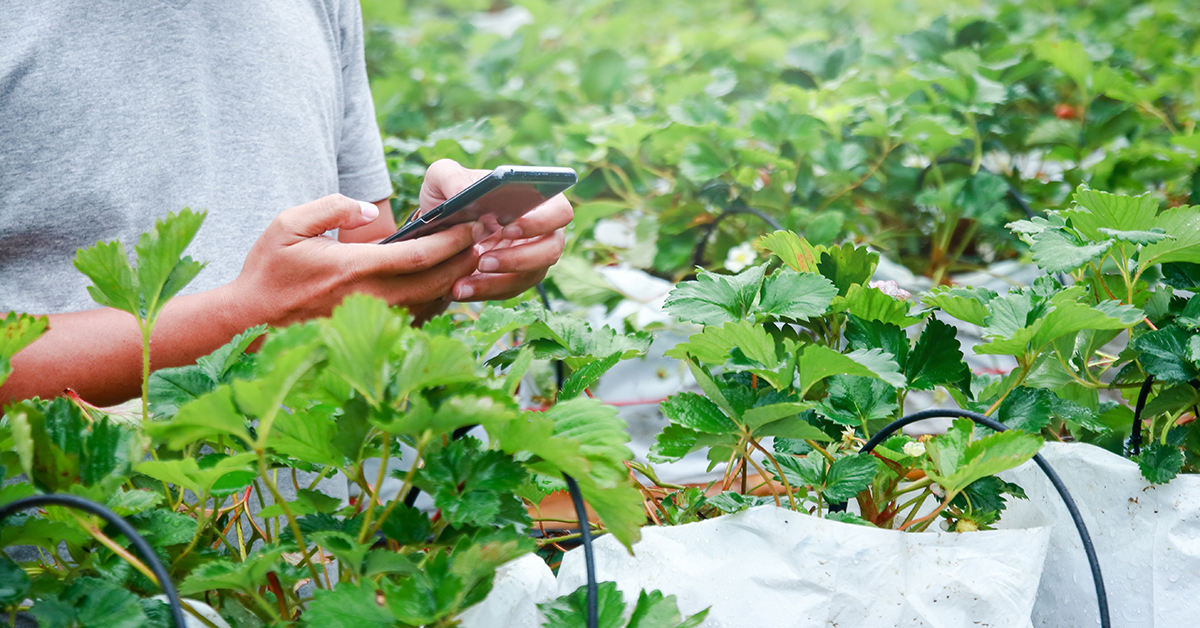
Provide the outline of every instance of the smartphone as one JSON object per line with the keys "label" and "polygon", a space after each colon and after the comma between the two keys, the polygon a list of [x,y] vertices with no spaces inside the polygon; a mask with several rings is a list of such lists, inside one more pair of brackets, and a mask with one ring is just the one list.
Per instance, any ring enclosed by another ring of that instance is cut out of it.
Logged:
{"label": "smartphone", "polygon": [[498,231],[548,200],[573,186],[577,181],[577,174],[573,169],[558,167],[533,167],[505,165],[496,168],[490,173],[430,211],[408,222],[386,239],[382,240],[381,244],[410,240],[441,231],[454,225],[466,222],[477,221],[485,226],[485,237]]}

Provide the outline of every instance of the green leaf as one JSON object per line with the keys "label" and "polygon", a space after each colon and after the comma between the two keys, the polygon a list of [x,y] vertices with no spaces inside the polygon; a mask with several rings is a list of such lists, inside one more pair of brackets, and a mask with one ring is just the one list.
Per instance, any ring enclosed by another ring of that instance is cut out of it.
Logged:
{"label": "green leaf", "polygon": [[490,526],[502,514],[504,502],[518,499],[513,495],[527,479],[528,474],[521,465],[500,451],[481,449],[481,443],[473,438],[463,438],[425,455],[423,466],[417,474],[416,485],[434,497],[435,505],[452,525]]}
{"label": "green leaf", "polygon": [[828,502],[833,503],[840,503],[848,500],[871,485],[877,469],[878,463],[877,459],[869,455],[852,455],[836,459],[829,467],[825,476],[824,485],[821,490]]}
{"label": "green leaf", "polygon": [[1100,233],[1117,240],[1137,245],[1146,245],[1175,238],[1168,234],[1160,228],[1156,227],[1149,230],[1139,231],[1125,231],[1103,228],[1099,229]]}
{"label": "green leaf", "polygon": [[655,462],[675,462],[680,460],[689,453],[696,449],[700,433],[696,431],[678,424],[669,424],[656,436],[655,444],[651,446],[649,454],[651,460]]}
{"label": "green leaf", "polygon": [[898,407],[896,401],[896,390],[884,381],[871,377],[845,376],[834,376],[829,379],[828,396],[820,405],[820,412],[835,423],[851,426],[867,426],[868,422],[890,417]]}
{"label": "green leaf", "polygon": [[927,475],[950,493],[958,493],[977,480],[1018,466],[1033,457],[1041,447],[1042,440],[1037,436],[1014,430],[989,435],[977,440],[968,440],[973,432],[973,423],[968,419],[955,420],[953,431],[930,440],[925,444],[935,467],[927,470]]}
{"label": "green leaf", "polygon": [[1074,301],[1075,295],[1065,291],[1052,297],[1053,308],[1046,312],[1041,309],[1032,309],[1027,300],[1023,303],[1015,294],[996,300],[989,304],[992,313],[985,334],[994,341],[974,348],[977,354],[999,354],[1021,356],[1029,352],[1038,353],[1057,338],[1087,329],[1100,330],[1125,329],[1139,322],[1142,318],[1140,310],[1108,301],[1096,307]]}
{"label": "green leaf", "polygon": [[1065,75],[1072,79],[1080,89],[1086,92],[1091,87],[1088,80],[1092,73],[1093,65],[1082,44],[1076,41],[1069,40],[1057,41],[1042,40],[1033,42],[1033,50],[1038,58],[1049,62]]}
{"label": "green leaf", "polygon": [[[587,586],[581,586],[572,593],[558,597],[548,602],[538,604],[539,609],[546,619],[546,626],[553,626],[557,628],[587,628]],[[622,596],[614,582],[600,582],[598,588],[598,617],[597,628],[625,628],[623,617],[625,606]]]}
{"label": "green leaf", "polygon": [[[601,274],[597,272],[590,261],[574,255],[569,255],[562,258],[548,270],[548,276],[564,296],[574,303],[582,305],[591,305],[607,303],[623,297]],[[491,346],[494,342],[480,343],[484,346]],[[525,318],[526,313],[514,314]],[[487,332],[494,335],[496,332]]]}
{"label": "green leaf", "polygon": [[616,91],[622,88],[625,82],[627,71],[625,58],[622,54],[610,49],[603,49],[594,53],[585,60],[580,70],[579,86],[590,102],[606,102],[611,100]]}
{"label": "green leaf", "polygon": [[566,379],[558,396],[558,401],[565,401],[576,397],[588,387],[595,383],[606,372],[618,363],[622,356],[618,352],[603,358],[595,360],[576,370]]}
{"label": "green leaf", "polygon": [[763,281],[764,266],[754,266],[736,275],[721,275],[698,269],[697,280],[678,283],[668,296],[664,304],[665,309],[671,314],[681,319],[705,325],[717,325],[744,320],[751,312]]}
{"label": "green leaf", "polygon": [[226,559],[217,559],[199,566],[177,587],[180,595],[195,595],[205,591],[227,589],[251,595],[255,594],[257,588],[265,582],[267,573],[280,570],[282,550],[261,551],[252,555],[245,562],[236,563]]}
{"label": "green leaf", "polygon": [[675,596],[671,595],[665,596],[658,590],[647,591],[642,589],[626,628],[693,628],[702,624],[708,613],[709,609],[707,608],[694,615],[684,618],[678,608]]}
{"label": "green leaf", "polygon": [[[1157,226],[1155,218],[1158,211],[1158,201],[1150,192],[1136,197],[1113,194],[1092,190],[1082,184],[1076,191],[1073,198],[1078,207],[1061,212],[1083,236],[1095,242],[1104,240],[1108,237],[1099,230],[1103,228],[1124,231],[1146,231]],[[1171,229],[1166,229],[1166,233],[1172,233]]]}
{"label": "green leaf", "polygon": [[253,442],[246,427],[246,419],[235,406],[232,389],[227,386],[219,389],[183,406],[174,417],[167,421],[145,423],[144,429],[147,435],[173,449],[180,450],[194,443],[207,440],[213,441],[222,436],[235,438],[247,443]]}
{"label": "green leaf", "polygon": [[159,505],[164,499],[162,494],[148,490],[118,490],[110,495],[104,505],[120,516],[125,517],[143,512]]}
{"label": "green leaf", "polygon": [[27,573],[5,555],[0,554],[0,607],[6,607],[23,602],[30,590],[31,581]]}
{"label": "green leaf", "polygon": [[743,423],[752,430],[756,429],[764,425],[795,416],[813,406],[810,402],[783,402],[779,403],[771,403],[754,407],[747,410],[742,414]]}
{"label": "green leaf", "polygon": [[422,570],[396,584],[388,580],[381,581],[388,607],[394,618],[407,625],[423,625],[434,624],[439,618],[452,612],[457,602],[466,591],[462,580],[450,571],[448,558],[446,554],[439,552],[432,554]]}
{"label": "green leaf", "polygon": [[201,468],[195,459],[189,458],[174,460],[147,460],[137,465],[136,471],[157,480],[164,481],[189,490],[198,495],[209,492],[214,484],[227,474],[251,470],[255,455],[251,453],[244,453],[221,459],[209,468]]}
{"label": "green leaf", "polygon": [[965,381],[969,382],[970,371],[963,359],[960,343],[957,339],[955,328],[935,318],[931,318],[908,357],[902,364],[909,389],[930,390],[937,386],[957,385]]}
{"label": "green leaf", "polygon": [[955,318],[981,327],[985,325],[989,312],[987,306],[998,294],[986,288],[969,288],[955,287],[951,288],[939,286],[922,296],[922,302],[929,306],[938,308]]}
{"label": "green leaf", "polygon": [[1034,433],[1049,425],[1057,398],[1052,391],[1041,389],[1037,389],[1020,386],[1012,390],[999,407],[995,419],[1011,429]]}
{"label": "green leaf", "polygon": [[[148,620],[138,596],[126,590],[99,578],[83,577],[73,582],[59,597],[58,603],[66,603],[67,613],[73,618],[66,626],[77,625],[83,628],[142,628],[147,626]],[[55,626],[64,613],[56,608],[53,616],[45,616],[38,608],[43,604],[39,603],[31,610],[41,626]]]}
{"label": "green leaf", "polygon": [[838,289],[825,277],[811,273],[798,273],[787,270],[781,270],[766,278],[762,288],[762,297],[756,311],[775,317],[795,321],[801,321],[824,315],[832,300],[838,293]]}
{"label": "green leaf", "polygon": [[389,359],[395,345],[407,327],[407,321],[381,300],[364,294],[355,294],[346,298],[321,325],[321,339],[328,352],[328,371],[342,378],[374,405],[381,404],[392,375],[392,365]]}
{"label": "green leaf", "polygon": [[909,301],[893,297],[876,288],[863,285],[855,285],[850,287],[846,295],[834,300],[833,307],[838,310],[845,310],[854,316],[864,320],[877,321],[902,327],[906,327],[920,322],[921,318],[907,315],[912,307]]}
{"label": "green leaf", "polygon": [[852,315],[847,320],[844,335],[851,350],[861,350],[878,349],[894,357],[901,369],[905,368],[910,350],[908,337],[901,328],[893,324],[872,320],[864,320]]}
{"label": "green leaf", "polygon": [[879,255],[870,251],[865,247],[856,247],[850,243],[846,243],[839,247],[832,247],[824,250],[821,254],[817,269],[819,273],[827,278],[837,287],[839,295],[845,296],[852,285],[869,283],[879,260]]}
{"label": "green leaf", "polygon": [[1161,484],[1166,483],[1175,478],[1182,468],[1185,460],[1183,452],[1178,447],[1170,445],[1164,445],[1157,441],[1152,441],[1142,452],[1137,459],[1138,466],[1144,478],[1152,484]]}
{"label": "green leaf", "polygon": [[630,483],[625,461],[632,458],[632,453],[625,445],[629,440],[626,424],[617,416],[617,409],[595,400],[580,397],[557,404],[545,412],[525,412],[519,418],[488,428],[489,436],[510,454],[525,450],[537,457],[526,464],[532,471],[553,477],[567,472],[576,479],[585,498],[616,538],[628,547],[640,537],[639,526],[645,521],[641,495]]}
{"label": "green leaf", "polygon": [[106,243],[98,243],[92,247],[78,250],[73,263],[76,269],[89,278],[93,284],[87,289],[94,301],[100,305],[117,309],[140,317],[138,287],[123,244],[118,241]]}
{"label": "green leaf", "polygon": [[1032,239],[1032,250],[1034,262],[1046,272],[1070,272],[1102,257],[1112,248],[1114,240],[1105,240],[1092,244],[1082,244],[1073,236],[1064,230],[1046,230]]}
{"label": "green leaf", "polygon": [[818,489],[821,487],[826,471],[825,459],[814,453],[806,457],[784,456],[779,456],[777,460],[783,470],[784,475],[792,486],[811,486]]}
{"label": "green leaf", "polygon": [[12,372],[10,360],[19,352],[41,336],[48,329],[49,323],[46,317],[35,317],[10,311],[0,322],[0,386]]}
{"label": "green leaf", "polygon": [[[257,437],[255,445],[259,448],[265,447],[269,439],[275,418],[284,408],[285,400],[293,388],[323,356],[314,344],[303,344],[283,351],[271,359],[271,370],[264,375],[253,380],[239,380],[232,382],[233,400],[239,413],[257,419]],[[234,423],[232,417],[224,417],[226,427]],[[177,419],[194,404],[190,404],[181,409]],[[218,411],[226,411],[222,406],[218,404]]]}
{"label": "green leaf", "polygon": [[711,400],[728,416],[733,418],[736,423],[741,421],[740,413],[733,406],[705,368],[690,360],[686,360],[689,370],[706,396]]}
{"label": "green leaf", "polygon": [[432,531],[432,525],[427,515],[418,509],[404,504],[399,504],[387,515],[379,529],[384,533],[385,537],[402,545],[417,544],[425,543]]}
{"label": "green leaf", "polygon": [[679,171],[686,177],[695,183],[702,184],[708,181],[719,177],[730,169],[734,165],[731,161],[721,155],[707,143],[691,143],[684,148],[679,161]]}
{"label": "green leaf", "polygon": [[878,349],[864,350],[857,350],[847,354],[842,354],[832,349],[819,345],[806,345],[797,363],[798,377],[802,398],[817,382],[834,375],[856,375],[866,377],[877,377],[897,387],[904,386],[904,379],[894,358]]}
{"label": "green leaf", "polygon": [[1161,241],[1144,246],[1139,255],[1139,264],[1143,269],[1153,264],[1163,264],[1176,262],[1189,263],[1200,263],[1200,206],[1184,206],[1166,210],[1154,221],[1154,226],[1173,236],[1173,239]]}
{"label": "green leaf", "polygon": [[188,284],[205,266],[182,254],[194,238],[208,212],[196,213],[185,207],[181,212],[168,214],[165,219],[157,220],[151,230],[141,235],[135,249],[138,261],[137,276],[137,288],[141,295],[144,310],[138,318],[155,319],[166,303]]}
{"label": "green leaf", "polygon": [[475,357],[469,348],[457,339],[441,336],[430,336],[426,334],[412,334],[406,348],[406,352],[396,375],[397,389],[395,395],[402,398],[413,391],[458,383],[471,382],[477,380]]}
{"label": "green leaf", "polygon": [[375,588],[368,579],[356,584],[347,581],[339,582],[333,590],[315,590],[313,598],[303,615],[306,625],[324,628],[382,628],[394,626],[395,620],[386,606],[379,603]]}
{"label": "green leaf", "polygon": [[146,540],[154,547],[164,547],[186,543],[191,540],[197,528],[197,521],[191,517],[182,514],[160,509],[154,509],[129,517],[129,521]]}
{"label": "green leaf", "polygon": [[1154,331],[1150,331],[1139,336],[1133,341],[1132,347],[1140,353],[1138,359],[1145,371],[1159,381],[1187,382],[1200,375],[1200,370],[1189,358],[1189,342],[1192,334],[1181,328],[1173,326]]}
{"label": "green leaf", "polygon": [[790,231],[777,231],[758,238],[754,244],[756,249],[769,252],[778,257],[791,269],[800,273],[812,273],[817,272],[817,265],[821,253],[824,247],[816,247],[808,243],[805,239]]}
{"label": "green leaf", "polygon": [[717,405],[705,397],[689,392],[685,392],[674,395],[662,402],[660,408],[664,415],[673,421],[696,431],[713,434],[730,434],[738,432],[738,425],[723,413]]}
{"label": "green leaf", "polygon": [[1200,291],[1200,263],[1174,262],[1168,262],[1161,265],[1164,283],[1176,289],[1185,290],[1195,292]]}
{"label": "green leaf", "polygon": [[710,506],[716,508],[726,514],[730,514],[756,506],[761,505],[766,501],[761,497],[743,495],[733,491],[726,491],[717,495],[706,498],[705,503]]}
{"label": "green leaf", "polygon": [[282,413],[278,415],[275,420],[266,445],[275,453],[306,462],[327,465],[339,465],[345,463],[346,457],[338,448],[335,443],[338,433],[338,425],[326,407],[316,407],[308,409]]}

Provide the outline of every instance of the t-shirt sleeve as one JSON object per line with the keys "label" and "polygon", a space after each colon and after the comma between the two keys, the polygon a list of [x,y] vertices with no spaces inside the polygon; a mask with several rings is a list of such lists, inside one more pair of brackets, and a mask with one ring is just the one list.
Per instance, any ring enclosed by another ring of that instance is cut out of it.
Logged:
{"label": "t-shirt sleeve", "polygon": [[373,202],[392,196],[392,188],[384,157],[383,147],[377,123],[365,65],[363,25],[359,0],[341,0],[338,23],[340,39],[343,80],[343,120],[337,158],[340,193],[355,199]]}

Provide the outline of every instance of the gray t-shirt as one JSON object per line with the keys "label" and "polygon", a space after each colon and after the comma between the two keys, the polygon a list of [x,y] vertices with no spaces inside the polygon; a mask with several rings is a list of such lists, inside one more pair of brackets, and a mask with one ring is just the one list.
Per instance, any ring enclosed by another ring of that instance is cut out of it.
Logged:
{"label": "gray t-shirt", "polygon": [[371,202],[390,196],[391,190],[364,65],[361,12],[357,0],[57,0],[53,2],[0,2],[0,312],[54,313],[96,308],[86,291],[87,279],[71,266],[76,249],[117,238],[131,251],[138,235],[152,227],[154,220],[185,206],[209,213],[188,254],[208,264],[186,292],[210,289],[235,279],[253,242],[278,212],[335,192]]}

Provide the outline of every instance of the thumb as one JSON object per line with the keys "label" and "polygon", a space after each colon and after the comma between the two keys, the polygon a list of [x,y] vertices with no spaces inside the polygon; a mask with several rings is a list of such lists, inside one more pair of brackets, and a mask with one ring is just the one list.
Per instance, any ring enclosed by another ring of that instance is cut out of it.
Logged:
{"label": "thumb", "polygon": [[354,200],[339,194],[333,194],[286,210],[277,216],[272,226],[278,235],[292,241],[315,237],[334,229],[352,229],[367,225],[376,219],[380,213],[378,207],[368,202]]}

